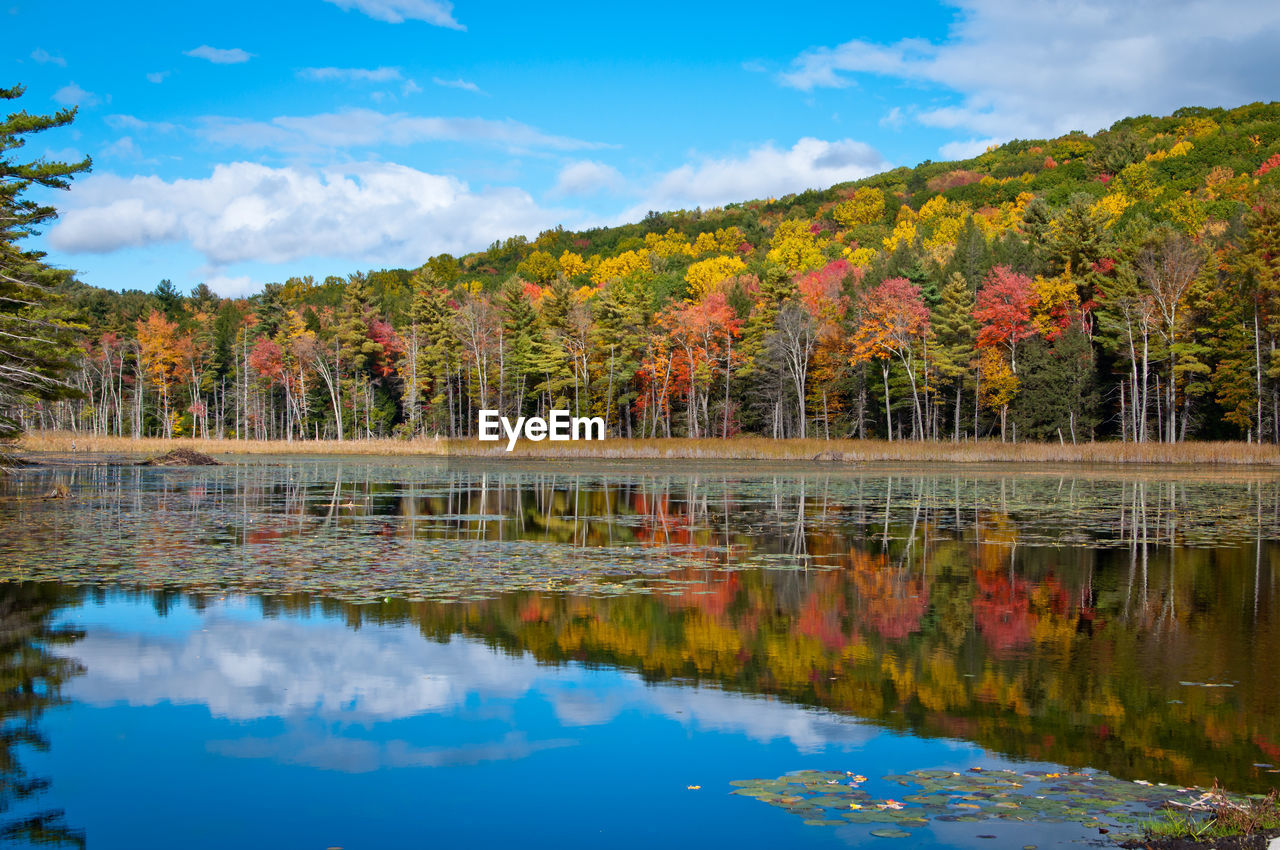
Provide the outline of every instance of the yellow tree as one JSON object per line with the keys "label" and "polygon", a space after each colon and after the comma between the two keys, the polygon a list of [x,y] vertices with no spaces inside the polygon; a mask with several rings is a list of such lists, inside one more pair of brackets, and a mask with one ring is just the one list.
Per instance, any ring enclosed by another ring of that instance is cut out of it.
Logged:
{"label": "yellow tree", "polygon": [[716,256],[708,259],[692,263],[686,271],[685,279],[690,285],[690,300],[701,300],[713,291],[716,285],[745,271],[747,265],[741,258],[732,256]]}
{"label": "yellow tree", "polygon": [[812,230],[809,222],[799,219],[790,219],[779,224],[774,232],[767,255],[767,259],[784,267],[789,271],[806,271],[821,266],[824,261],[822,246],[817,236]]}
{"label": "yellow tree", "polygon": [[595,285],[601,286],[613,279],[620,278],[637,271],[647,271],[651,268],[647,252],[642,252],[633,250],[624,252],[614,257],[603,259],[592,272],[591,279]]}
{"label": "yellow tree", "polygon": [[836,221],[845,227],[855,227],[879,222],[883,218],[885,207],[884,194],[881,190],[868,187],[864,187],[855,191],[849,199],[837,205],[832,211]]}
{"label": "yellow tree", "polygon": [[980,395],[985,406],[989,409],[999,411],[1001,420],[1001,440],[1004,441],[1008,406],[1016,395],[1019,387],[1019,380],[999,349],[992,347],[985,347],[980,350]]}
{"label": "yellow tree", "polygon": [[179,336],[176,323],[168,321],[162,313],[153,310],[146,320],[139,320],[136,325],[139,350],[140,371],[156,390],[160,399],[160,410],[165,438],[173,438],[175,413],[172,407],[172,390],[178,383],[184,361],[183,344],[189,344],[189,340]]}
{"label": "yellow tree", "polygon": [[567,280],[589,272],[592,268],[579,254],[566,250],[560,255],[559,262],[560,271]]}

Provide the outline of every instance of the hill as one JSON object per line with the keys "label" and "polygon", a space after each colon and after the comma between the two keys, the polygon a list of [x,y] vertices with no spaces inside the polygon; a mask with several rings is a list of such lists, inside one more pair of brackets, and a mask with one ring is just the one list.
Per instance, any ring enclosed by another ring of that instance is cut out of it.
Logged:
{"label": "hill", "polygon": [[418,433],[470,434],[480,407],[520,416],[559,407],[606,417],[610,433],[622,436],[871,436],[930,440],[999,435],[1005,439],[1177,441],[1193,437],[1280,441],[1280,243],[1280,102],[1123,119],[1104,132],[1009,142],[968,160],[900,168],[852,183],[711,209],[652,212],[633,225],[509,238],[465,257],[435,256],[418,267],[276,282],[249,299],[220,299],[203,285],[185,296],[164,282],[153,292],[110,293],[72,280],[64,286],[65,301],[86,327],[78,382],[85,397],[21,412],[33,426],[79,428],[104,434],[347,438]]}

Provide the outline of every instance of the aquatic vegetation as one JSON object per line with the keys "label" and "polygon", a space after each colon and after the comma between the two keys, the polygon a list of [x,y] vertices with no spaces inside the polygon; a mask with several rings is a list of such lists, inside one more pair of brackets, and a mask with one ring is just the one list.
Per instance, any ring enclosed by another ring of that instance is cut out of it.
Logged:
{"label": "aquatic vegetation", "polygon": [[[883,777],[883,783],[905,789],[901,800],[874,797],[853,772],[803,770],[774,779],[738,780],[733,794],[754,798],[804,818],[812,825],[891,824],[893,828],[872,829],[870,835],[889,838],[909,838],[910,830],[934,823],[993,823],[1004,821],[1078,824],[1119,839],[1140,836],[1153,811],[1168,808],[1186,810],[1203,797],[1204,789],[1127,781],[1094,771],[992,770],[975,767],[965,771],[930,769]],[[1217,792],[1225,805],[1242,812],[1253,802],[1248,798]]]}

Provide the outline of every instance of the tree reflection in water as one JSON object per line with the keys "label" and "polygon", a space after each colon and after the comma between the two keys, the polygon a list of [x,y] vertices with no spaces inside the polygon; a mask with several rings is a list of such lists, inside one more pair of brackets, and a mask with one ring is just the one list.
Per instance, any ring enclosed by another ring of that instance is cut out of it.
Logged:
{"label": "tree reflection in water", "polygon": [[[483,601],[484,559],[470,563],[481,582],[449,604],[397,597],[375,604],[321,603],[351,623],[412,621],[431,639],[467,634],[550,663],[584,661],[633,669],[652,679],[697,681],[826,707],[921,735],[964,738],[1006,755],[1102,769],[1122,777],[1203,785],[1216,779],[1241,792],[1270,787],[1280,755],[1280,622],[1275,612],[1280,500],[1274,475],[1147,478],[1147,473],[1028,475],[976,470],[962,474],[650,472],[637,468],[521,470],[515,466],[385,467],[349,461],[160,472],[104,467],[79,471],[82,499],[52,510],[29,501],[16,508],[28,537],[11,545],[8,569],[36,566],[36,555],[105,527],[114,533],[115,573],[136,586],[205,587],[225,558],[253,582],[227,588],[263,592],[266,611],[302,610],[344,587],[292,593],[321,583],[309,545],[325,539],[327,560],[347,554],[370,591],[410,570],[430,571],[434,552],[534,541],[587,557],[618,550],[688,555],[678,569],[614,596],[490,588]],[[196,556],[208,558],[198,585],[173,564]]]}
{"label": "tree reflection in water", "polygon": [[50,646],[70,644],[83,635],[73,630],[53,627],[51,622],[58,609],[74,602],[80,594],[51,584],[0,583],[0,839],[37,845],[85,847],[84,833],[65,824],[62,810],[40,808],[39,799],[50,786],[48,779],[30,776],[20,760],[23,748],[47,749],[49,745],[38,725],[44,710],[64,703],[61,691],[64,684],[84,671],[74,660],[50,653]]}

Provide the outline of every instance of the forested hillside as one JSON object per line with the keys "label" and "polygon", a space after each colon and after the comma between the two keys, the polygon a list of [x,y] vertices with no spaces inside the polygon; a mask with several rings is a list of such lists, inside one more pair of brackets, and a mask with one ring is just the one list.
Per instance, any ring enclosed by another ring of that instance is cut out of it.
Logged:
{"label": "forested hillside", "polygon": [[63,303],[84,327],[75,381],[84,397],[17,409],[27,428],[58,427],[107,434],[349,439],[369,436],[474,433],[478,408],[496,408],[511,416],[560,408],[606,418],[611,435],[717,437],[736,434],[888,438],[1179,441],[1193,437],[1280,441],[1280,102],[1125,119],[1099,134],[1011,142],[969,160],[901,168],[851,184],[703,210],[654,213],[628,226],[510,238],[473,255],[427,257],[421,268],[287,279],[248,299],[222,300],[202,285],[184,296],[165,281],[150,291],[111,292],[71,280],[62,285]]}

